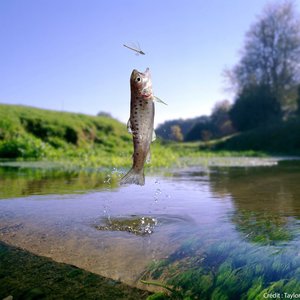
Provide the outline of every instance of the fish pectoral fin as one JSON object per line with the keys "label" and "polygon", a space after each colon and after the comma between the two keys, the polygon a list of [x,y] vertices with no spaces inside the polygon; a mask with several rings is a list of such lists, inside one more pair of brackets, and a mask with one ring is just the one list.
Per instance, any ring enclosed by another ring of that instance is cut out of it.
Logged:
{"label": "fish pectoral fin", "polygon": [[150,148],[149,150],[146,157],[146,162],[148,165],[151,161],[151,153]]}
{"label": "fish pectoral fin", "polygon": [[152,136],[152,142],[156,140],[156,134],[154,130],[153,129]]}
{"label": "fish pectoral fin", "polygon": [[132,134],[132,130],[130,118],[129,119],[127,123],[127,128],[128,132]]}
{"label": "fish pectoral fin", "polygon": [[166,103],[156,96],[154,96],[154,101],[167,105],[169,104]]}

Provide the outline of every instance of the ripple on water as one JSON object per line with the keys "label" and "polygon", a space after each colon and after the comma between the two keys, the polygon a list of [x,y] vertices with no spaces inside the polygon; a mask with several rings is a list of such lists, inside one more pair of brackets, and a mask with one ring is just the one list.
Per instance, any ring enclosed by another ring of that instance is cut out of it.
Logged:
{"label": "ripple on water", "polygon": [[125,216],[113,217],[109,216],[104,218],[94,224],[93,223],[93,227],[101,231],[121,231],[130,233],[139,236],[143,236],[152,234],[158,226],[164,226],[172,224],[192,226],[194,223],[192,219],[188,217],[178,216],[163,215],[155,216],[145,216],[131,215],[129,216]]}
{"label": "ripple on water", "polygon": [[148,235],[153,233],[155,228],[157,224],[157,219],[149,216],[137,216],[133,215],[129,217],[124,217],[114,218],[108,217],[102,220],[103,225],[93,225],[97,230],[106,231],[123,231],[131,233],[140,236]]}

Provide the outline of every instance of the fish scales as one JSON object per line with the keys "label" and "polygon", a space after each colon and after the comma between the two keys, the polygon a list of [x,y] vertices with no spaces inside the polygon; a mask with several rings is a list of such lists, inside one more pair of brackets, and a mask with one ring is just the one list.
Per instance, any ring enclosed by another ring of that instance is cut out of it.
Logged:
{"label": "fish scales", "polygon": [[153,97],[151,78],[149,68],[143,73],[136,71],[138,70],[133,70],[130,78],[131,94],[131,100],[130,117],[128,123],[128,129],[132,132],[133,138],[134,153],[133,154],[133,165],[131,169],[121,180],[120,184],[135,184],[144,185],[145,181],[144,174],[144,165],[150,154],[150,145],[153,138],[154,117],[155,111]]}
{"label": "fish scales", "polygon": [[146,158],[150,150],[150,145],[152,140],[154,120],[154,104],[152,100],[141,97],[134,97],[131,101],[131,128],[133,135],[134,152],[133,157],[133,166],[138,170],[143,168]]}

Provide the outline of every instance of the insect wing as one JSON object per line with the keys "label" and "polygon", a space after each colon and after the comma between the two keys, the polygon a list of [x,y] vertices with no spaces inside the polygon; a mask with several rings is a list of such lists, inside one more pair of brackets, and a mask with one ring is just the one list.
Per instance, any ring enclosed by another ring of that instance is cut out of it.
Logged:
{"label": "insect wing", "polygon": [[137,44],[130,42],[132,43],[125,44],[123,45],[127,48],[133,51],[135,51],[135,52],[137,56],[140,54],[145,55],[145,54],[141,49],[138,42]]}
{"label": "insect wing", "polygon": [[146,55],[145,54],[141,49],[140,45],[137,41],[137,43],[136,47],[137,45],[136,49],[140,52],[137,52],[142,55]]}

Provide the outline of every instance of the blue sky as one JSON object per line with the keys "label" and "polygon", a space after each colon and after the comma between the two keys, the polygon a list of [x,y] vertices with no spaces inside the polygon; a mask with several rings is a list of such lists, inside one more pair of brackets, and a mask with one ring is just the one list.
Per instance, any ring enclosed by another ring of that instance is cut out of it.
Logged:
{"label": "blue sky", "polygon": [[[130,95],[129,80],[132,69],[144,70],[149,66],[152,76],[154,93],[169,105],[156,104],[156,124],[168,119],[193,117],[210,113],[215,102],[232,97],[224,92],[222,70],[238,62],[238,51],[242,48],[245,33],[269,1],[259,0],[244,1],[240,0],[197,0],[176,1],[172,0],[21,0],[0,0],[0,103],[21,104],[50,109],[80,112],[94,115],[101,111],[109,112],[115,117],[124,122],[128,120]],[[131,51],[123,47],[123,43],[136,43],[140,45],[146,56],[137,56]]]}

